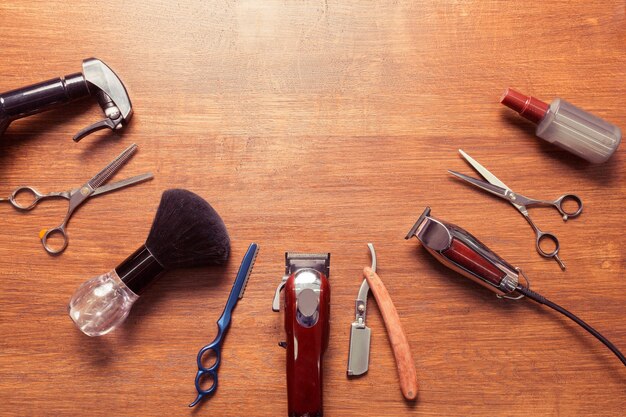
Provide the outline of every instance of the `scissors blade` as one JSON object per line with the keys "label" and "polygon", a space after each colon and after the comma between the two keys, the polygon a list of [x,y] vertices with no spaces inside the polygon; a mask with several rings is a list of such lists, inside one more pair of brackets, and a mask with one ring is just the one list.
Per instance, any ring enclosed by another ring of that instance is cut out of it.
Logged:
{"label": "scissors blade", "polygon": [[508,190],[499,186],[491,184],[487,182],[477,179],[468,176],[454,171],[448,170],[449,173],[483,190],[508,200],[507,194]]}
{"label": "scissors blade", "polygon": [[117,182],[102,186],[98,188],[93,192],[92,196],[95,196],[113,191],[122,188],[142,182],[152,179],[154,177],[152,173],[145,173],[140,175],[139,175],[122,180]]}
{"label": "scissors blade", "polygon": [[474,169],[484,178],[490,183],[497,186],[501,187],[507,190],[511,191],[511,189],[500,180],[488,170],[474,159],[462,150],[459,148],[459,152],[466,161],[471,164]]}
{"label": "scissors blade", "polygon": [[92,178],[86,183],[94,190],[100,187],[104,183],[122,167],[130,158],[137,150],[137,144],[132,144],[126,149],[122,153],[106,166]]}

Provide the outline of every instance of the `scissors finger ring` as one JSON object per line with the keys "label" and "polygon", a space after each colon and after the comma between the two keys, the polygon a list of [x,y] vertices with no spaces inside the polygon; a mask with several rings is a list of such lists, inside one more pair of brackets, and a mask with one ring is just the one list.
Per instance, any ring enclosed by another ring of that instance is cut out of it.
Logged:
{"label": "scissors finger ring", "polygon": [[[40,232],[40,236],[42,244],[45,250],[50,254],[54,255],[59,254],[65,250],[68,245],[68,237],[65,228],[65,223],[59,226],[48,230],[44,229]],[[48,239],[55,235],[59,235],[62,239],[61,246],[55,249],[48,244]]]}
{"label": "scissors finger ring", "polygon": [[[567,221],[569,217],[574,218],[580,215],[583,208],[583,204],[581,199],[577,195],[571,194],[565,194],[560,197],[554,201],[554,205],[557,209],[562,215],[564,221]],[[568,211],[564,205],[568,201],[576,203],[576,209],[572,211]]]}
{"label": "scissors finger ring", "polygon": [[[549,258],[554,258],[559,264],[562,269],[565,270],[565,265],[558,255],[559,250],[560,246],[558,238],[554,235],[550,233],[545,233],[538,230],[537,231],[536,248],[539,254],[544,257]],[[542,241],[544,246],[549,240],[554,245],[554,249],[550,251],[546,250],[542,246]]]}
{"label": "scissors finger ring", "polygon": [[[17,209],[27,211],[32,210],[43,196],[44,195],[40,193],[35,189],[29,186],[20,187],[15,189],[9,198],[10,203]],[[21,194],[24,195],[28,195],[28,200],[22,204],[18,201],[17,196]]]}

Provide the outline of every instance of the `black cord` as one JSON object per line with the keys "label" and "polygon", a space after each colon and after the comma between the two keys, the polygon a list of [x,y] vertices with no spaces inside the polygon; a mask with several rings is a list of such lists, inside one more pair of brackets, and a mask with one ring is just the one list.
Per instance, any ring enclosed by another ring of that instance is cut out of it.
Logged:
{"label": "black cord", "polygon": [[527,297],[541,304],[543,304],[559,312],[572,320],[583,328],[595,337],[613,352],[626,367],[626,359],[619,349],[597,331],[589,325],[572,313],[547,299],[541,295],[529,289],[519,285],[516,290]]}

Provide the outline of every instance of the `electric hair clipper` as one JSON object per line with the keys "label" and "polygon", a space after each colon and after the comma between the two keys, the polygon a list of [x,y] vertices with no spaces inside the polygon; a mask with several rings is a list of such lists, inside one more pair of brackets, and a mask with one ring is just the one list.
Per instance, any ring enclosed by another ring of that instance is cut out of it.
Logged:
{"label": "electric hair clipper", "polygon": [[511,298],[511,294],[519,289],[520,270],[511,265],[488,248],[472,235],[458,226],[433,218],[430,214],[431,209],[427,207],[404,239],[415,236],[429,252],[439,261],[446,266],[496,293],[497,297]]}
{"label": "electric hair clipper", "polygon": [[[475,237],[460,227],[435,218],[430,215],[431,209],[427,207],[407,235],[406,240],[415,236],[429,253],[446,266],[496,293],[496,297],[514,300],[520,300],[525,297],[550,308],[569,318],[599,340],[626,366],[626,358],[617,347],[599,332],[574,314],[540,294],[530,289],[530,282],[520,268],[511,265],[482,243]],[[520,283],[520,278],[524,278],[525,284]]]}
{"label": "electric hair clipper", "polygon": [[323,376],[322,357],[328,346],[330,305],[329,266],[330,254],[286,253],[286,272],[275,293],[272,310],[276,312],[280,311],[280,290],[285,289],[284,299],[286,342],[278,343],[287,350],[288,417],[318,417],[323,416],[322,400],[323,396]]}
{"label": "electric hair clipper", "polygon": [[105,114],[105,118],[79,131],[72,139],[76,142],[95,131],[103,129],[119,130],[128,122],[132,115],[132,107],[130,99],[124,85],[118,76],[101,60],[93,58],[83,60],[81,73],[74,73],[10,91],[0,94],[0,136],[12,121],[18,119],[42,112],[66,103],[88,96],[94,96]]}

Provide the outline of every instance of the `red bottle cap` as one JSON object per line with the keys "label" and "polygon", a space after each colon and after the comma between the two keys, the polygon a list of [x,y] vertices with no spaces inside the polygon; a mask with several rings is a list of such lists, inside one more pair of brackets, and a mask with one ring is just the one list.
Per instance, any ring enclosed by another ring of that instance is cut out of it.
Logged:
{"label": "red bottle cap", "polygon": [[510,108],[518,112],[522,116],[535,123],[539,123],[545,116],[549,108],[548,104],[536,98],[522,94],[510,88],[507,88],[500,100],[501,103]]}

